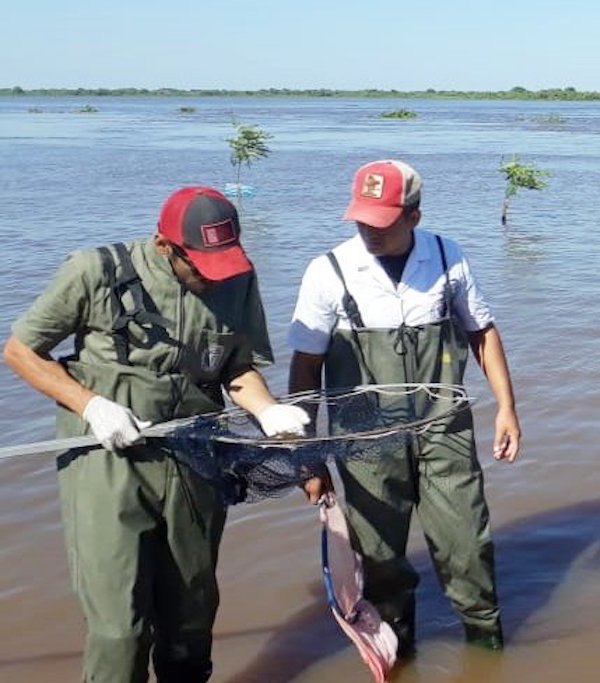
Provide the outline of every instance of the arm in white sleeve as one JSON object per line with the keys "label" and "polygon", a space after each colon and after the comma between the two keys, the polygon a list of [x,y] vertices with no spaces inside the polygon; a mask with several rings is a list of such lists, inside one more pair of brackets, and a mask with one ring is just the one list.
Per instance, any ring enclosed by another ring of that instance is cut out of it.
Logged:
{"label": "arm in white sleeve", "polygon": [[288,343],[293,350],[318,355],[325,353],[329,345],[331,333],[337,321],[337,314],[335,302],[341,286],[326,257],[322,256],[313,260],[309,265],[303,277],[292,321],[288,333]]}

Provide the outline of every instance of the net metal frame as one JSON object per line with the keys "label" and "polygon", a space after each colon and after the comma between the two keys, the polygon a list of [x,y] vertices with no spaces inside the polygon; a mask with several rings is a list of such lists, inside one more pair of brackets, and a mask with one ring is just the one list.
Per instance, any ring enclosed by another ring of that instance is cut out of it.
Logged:
{"label": "net metal frame", "polygon": [[[371,429],[336,434],[308,436],[254,437],[238,435],[215,434],[209,438],[216,442],[268,448],[295,448],[337,441],[378,439],[402,432],[423,433],[434,424],[470,406],[474,400],[467,392],[464,386],[440,383],[427,383],[397,384],[369,384],[337,389],[309,390],[288,395],[280,398],[279,402],[288,405],[298,405],[306,409],[315,406],[316,408],[333,406],[341,399],[350,398],[375,393],[379,396],[395,398],[416,396],[419,392],[423,392],[432,400],[444,400],[448,402],[446,408],[430,416],[405,422],[401,421]],[[240,408],[229,408],[216,415],[217,422],[226,423],[229,429],[248,424],[248,413]],[[452,395],[450,399],[444,392]]]}

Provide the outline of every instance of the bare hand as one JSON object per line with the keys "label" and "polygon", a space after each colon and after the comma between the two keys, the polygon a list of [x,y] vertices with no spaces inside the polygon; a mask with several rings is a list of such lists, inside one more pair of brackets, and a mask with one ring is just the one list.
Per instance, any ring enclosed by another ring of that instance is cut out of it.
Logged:
{"label": "bare hand", "polygon": [[307,497],[310,503],[314,505],[319,503],[323,496],[334,491],[333,484],[328,470],[325,467],[320,476],[313,477],[304,481],[302,486]]}
{"label": "bare hand", "polygon": [[514,409],[509,408],[499,410],[496,417],[495,428],[495,436],[493,448],[493,457],[497,460],[506,460],[510,463],[514,462],[518,455],[520,446],[521,434],[518,418]]}

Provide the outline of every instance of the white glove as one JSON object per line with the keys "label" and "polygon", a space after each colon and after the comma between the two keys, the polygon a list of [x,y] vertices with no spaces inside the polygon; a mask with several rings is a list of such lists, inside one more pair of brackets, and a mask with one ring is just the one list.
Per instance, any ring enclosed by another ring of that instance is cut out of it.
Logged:
{"label": "white glove", "polygon": [[278,404],[272,404],[260,412],[256,417],[265,435],[269,437],[291,435],[303,437],[306,433],[305,426],[309,424],[311,420],[306,411],[297,406]]}
{"label": "white glove", "polygon": [[143,421],[136,417],[131,410],[117,403],[100,396],[94,396],[85,407],[82,416],[89,424],[96,438],[106,449],[112,451],[130,446],[140,437],[140,432],[151,425],[151,422]]}

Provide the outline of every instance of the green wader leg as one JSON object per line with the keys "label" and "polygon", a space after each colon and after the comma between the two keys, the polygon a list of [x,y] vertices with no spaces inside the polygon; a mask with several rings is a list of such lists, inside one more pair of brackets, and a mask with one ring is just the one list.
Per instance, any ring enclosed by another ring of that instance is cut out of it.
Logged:
{"label": "green wader leg", "polygon": [[414,504],[414,486],[405,447],[395,436],[388,443],[385,438],[376,443],[380,455],[372,461],[350,460],[343,464],[338,462],[338,469],[344,485],[347,511],[354,543],[363,556],[364,577],[365,581],[364,594],[377,608],[383,618],[393,626],[410,650],[414,642],[415,591],[419,578],[406,556],[406,547],[412,511]]}
{"label": "green wader leg", "polygon": [[[482,473],[475,452],[470,411],[466,410],[448,424],[435,423],[411,446],[419,469],[411,478],[407,458],[402,446],[383,455],[381,463],[368,474],[360,462],[339,468],[346,490],[350,521],[357,536],[357,546],[365,556],[365,596],[376,604],[380,613],[402,639],[409,642],[414,629],[414,588],[419,580],[405,558],[406,542],[411,511],[416,506],[436,569],[446,593],[463,617],[468,640],[495,649],[502,649],[502,635],[494,583],[493,548],[490,536],[488,511],[483,495]],[[412,382],[462,384],[468,349],[467,337],[449,316],[437,322],[416,327],[401,326],[396,329],[335,329],[325,363],[326,385],[332,388],[361,383],[397,383]],[[408,419],[424,417],[417,398],[414,412],[407,411]],[[395,468],[384,463],[394,458]],[[452,311],[449,299],[445,311]]]}
{"label": "green wader leg", "polygon": [[477,457],[468,411],[456,418],[445,434],[445,426],[435,426],[419,439],[421,446],[419,461],[419,500],[417,511],[439,577],[446,594],[462,616],[468,637],[470,630],[490,634],[501,643],[502,639],[499,612],[494,580],[494,552],[490,532],[488,509],[484,498],[482,473]]}
{"label": "green wader leg", "polygon": [[[84,674],[86,683],[145,683],[148,679],[148,662],[151,643],[158,635],[160,642],[158,661],[182,663],[200,659],[207,676],[199,677],[197,664],[194,677],[159,675],[159,682],[184,683],[188,680],[198,683],[208,678],[210,667],[210,634],[218,601],[214,570],[225,514],[211,487],[199,480],[182,485],[179,468],[160,451],[139,447],[128,450],[127,457],[100,450],[92,451],[75,459],[59,472],[64,521],[72,580],[87,622],[88,632],[85,649]],[[162,634],[153,634],[157,618],[164,618],[167,627]]]}
{"label": "green wader leg", "polygon": [[[225,510],[214,489],[181,465],[173,473],[168,489],[164,512],[167,523],[167,533],[159,539],[164,549],[159,554],[155,593],[157,623],[153,661],[159,683],[202,683],[208,680],[212,671],[211,654],[212,630],[219,601],[219,593],[215,574],[219,547],[225,519]],[[188,498],[188,506],[182,502],[182,493]]]}

